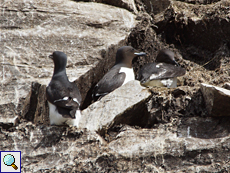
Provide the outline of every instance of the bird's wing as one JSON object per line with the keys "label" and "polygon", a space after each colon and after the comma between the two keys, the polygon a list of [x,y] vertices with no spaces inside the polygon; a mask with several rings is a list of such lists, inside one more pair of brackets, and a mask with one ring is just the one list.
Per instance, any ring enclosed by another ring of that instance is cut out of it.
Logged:
{"label": "bird's wing", "polygon": [[72,85],[68,88],[69,94],[69,95],[72,99],[72,100],[78,104],[80,107],[82,100],[81,93],[80,92],[76,84],[77,83],[71,82],[70,84]]}
{"label": "bird's wing", "polygon": [[109,72],[105,74],[105,75],[96,85],[93,91],[93,98],[96,97],[100,97],[105,95],[111,92],[119,87],[123,84],[125,80],[126,74],[122,72],[120,74],[119,71],[121,69],[112,68]]}
{"label": "bird's wing", "polygon": [[76,84],[72,83],[66,84],[62,84],[61,82],[57,82],[57,80],[55,83],[51,81],[51,82],[47,88],[46,87],[46,92],[47,100],[51,102],[53,104],[60,107],[67,109],[72,109],[77,108],[80,106],[81,102],[81,96]]}
{"label": "bird's wing", "polygon": [[151,63],[146,65],[140,70],[140,71],[138,76],[139,80],[143,83],[149,80],[163,79],[168,78],[172,78],[184,75],[186,71],[183,68],[169,64],[163,63]]}

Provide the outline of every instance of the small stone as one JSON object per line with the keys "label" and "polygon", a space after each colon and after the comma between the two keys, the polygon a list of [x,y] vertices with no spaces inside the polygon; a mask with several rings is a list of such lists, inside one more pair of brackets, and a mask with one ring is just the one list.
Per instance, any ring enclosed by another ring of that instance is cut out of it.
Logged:
{"label": "small stone", "polygon": [[223,86],[223,88],[230,90],[230,83],[225,83]]}

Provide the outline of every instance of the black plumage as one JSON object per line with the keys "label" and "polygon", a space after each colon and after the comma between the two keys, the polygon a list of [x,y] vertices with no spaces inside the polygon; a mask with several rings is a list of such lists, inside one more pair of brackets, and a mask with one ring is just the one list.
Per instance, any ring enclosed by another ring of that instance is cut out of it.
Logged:
{"label": "black plumage", "polygon": [[46,92],[47,100],[54,105],[55,105],[58,111],[63,117],[68,118],[75,118],[76,109],[77,110],[78,110],[80,106],[82,100],[80,92],[77,86],[74,82],[70,82],[67,77],[66,72],[67,57],[65,53],[59,51],[55,51],[52,55],[48,56],[54,61],[54,71],[53,76],[49,84],[46,89]]}
{"label": "black plumage", "polygon": [[[98,100],[97,99],[102,97],[113,91],[123,85],[125,81],[127,82],[126,78],[128,77],[132,78],[131,80],[134,80],[134,73],[132,67],[132,61],[135,57],[140,56],[142,56],[147,55],[143,52],[140,52],[132,47],[130,46],[123,46],[117,50],[116,56],[116,60],[115,64],[103,77],[95,86],[93,92],[92,96],[94,100]],[[126,69],[125,70],[127,69],[127,72],[120,72],[120,71],[122,67]],[[133,78],[132,77],[129,76],[133,76]]]}
{"label": "black plumage", "polygon": [[138,80],[140,80],[142,84],[143,84],[150,81],[155,80],[165,79],[178,77],[184,75],[186,72],[186,70],[178,65],[174,58],[174,53],[171,51],[167,49],[162,49],[158,54],[156,58],[156,62],[154,63],[149,63],[143,66],[139,72],[138,75]]}

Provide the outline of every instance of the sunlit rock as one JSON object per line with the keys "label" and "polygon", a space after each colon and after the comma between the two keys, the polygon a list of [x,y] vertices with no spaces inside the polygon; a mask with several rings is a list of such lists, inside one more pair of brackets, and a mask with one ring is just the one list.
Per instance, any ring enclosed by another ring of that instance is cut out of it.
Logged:
{"label": "sunlit rock", "polygon": [[[40,170],[51,169],[55,169],[57,170],[62,169],[66,170],[65,165],[73,166],[77,163],[81,164],[87,162],[88,158],[92,158],[96,159],[97,155],[103,150],[103,139],[95,132],[89,132],[82,130],[77,130],[74,126],[73,128],[69,128],[57,126],[36,126],[30,122],[22,123],[11,131],[1,130],[0,133],[1,140],[0,147],[0,151],[21,151],[21,163],[22,172],[36,172]],[[94,145],[90,146],[93,142]]]}
{"label": "sunlit rock", "polygon": [[201,90],[203,94],[204,100],[205,98],[206,108],[207,110],[210,115],[215,116],[230,116],[230,90],[229,90],[215,86],[202,83],[201,86]]}
{"label": "sunlit rock", "polygon": [[73,0],[75,1],[79,2],[78,1],[90,2],[94,2],[103,3],[114,6],[126,9],[132,12],[137,13],[136,5],[134,0],[118,0],[114,1],[108,0]]}
{"label": "sunlit rock", "polygon": [[114,1],[108,0],[94,0],[97,2],[105,3],[111,5],[119,7],[126,9],[135,13],[137,13],[136,4],[135,6],[135,1],[133,0],[118,0]]}
{"label": "sunlit rock", "polygon": [[[24,122],[13,128],[9,129],[2,128],[0,132],[1,141],[0,146],[0,151],[21,151],[22,157],[22,172],[48,172],[52,171],[57,172],[93,172],[108,172],[109,169],[113,172],[151,172],[155,171],[162,172],[173,171],[185,172],[189,170],[196,173],[197,169],[213,172],[221,172],[221,170],[228,170],[228,165],[225,161],[229,159],[229,119],[225,117],[218,122],[213,118],[208,119],[211,130],[206,129],[202,129],[202,124],[208,122],[203,118],[200,122],[199,118],[195,119],[189,119],[185,123],[191,130],[190,134],[181,134],[180,128],[174,127],[169,123],[160,125],[153,129],[138,129],[128,126],[124,126],[119,129],[116,136],[110,143],[106,144],[102,137],[95,132],[91,132],[86,130],[80,130],[75,127],[45,126],[43,125],[37,126],[29,122]],[[198,122],[197,128],[191,125]],[[195,136],[194,130],[197,130],[198,135]],[[211,135],[215,133],[214,137]],[[206,137],[203,136],[208,133]]]}
{"label": "sunlit rock", "polygon": [[[115,139],[108,145],[109,149],[117,154],[117,156],[113,163],[117,163],[120,160],[130,160],[127,164],[131,167],[127,170],[135,171],[139,170],[149,172],[157,171],[158,172],[188,172],[186,171],[195,172],[198,170],[204,170],[212,172],[219,172],[217,171],[228,169],[228,165],[224,164],[222,159],[226,159],[230,156],[226,149],[229,147],[229,134],[225,133],[221,139],[217,137],[209,137],[208,135],[206,138],[202,137],[203,129],[198,129],[199,133],[199,136],[188,136],[188,134],[180,136],[176,134],[177,129],[169,124],[163,124],[154,129],[135,129],[127,126],[120,129]],[[210,127],[212,130],[217,129],[224,124],[227,125],[228,120],[226,124],[222,119],[216,127]],[[230,129],[226,126],[221,130],[228,130]],[[212,131],[209,131],[210,136],[212,136]],[[214,118],[211,122],[215,124]],[[197,129],[191,127],[193,131]],[[218,163],[220,167],[215,167]],[[207,129],[204,134],[208,132]]]}
{"label": "sunlit rock", "polygon": [[82,111],[82,118],[80,122],[80,128],[86,128],[91,131],[98,131],[105,130],[112,126],[112,125],[121,123],[128,124],[134,124],[141,125],[142,123],[146,123],[146,118],[147,118],[143,109],[145,102],[147,102],[151,95],[151,93],[145,88],[140,85],[139,81],[130,81],[125,85],[117,89],[111,93],[107,95],[100,100],[96,102],[91,105],[86,109]]}
{"label": "sunlit rock", "polygon": [[[53,72],[53,63],[48,57],[53,51],[57,50],[65,52],[68,58],[67,67],[67,75],[72,82],[82,76],[83,84],[83,97],[85,97],[86,93],[94,82],[95,84],[100,76],[93,76],[93,68],[98,66],[99,60],[104,59],[99,63],[104,68],[98,67],[101,75],[104,74],[100,71],[105,71],[105,68],[114,64],[115,54],[109,57],[106,52],[109,48],[124,45],[126,38],[132,29],[136,24],[135,15],[127,10],[99,3],[87,3],[62,0],[28,1],[17,0],[12,3],[10,0],[6,0],[0,5],[1,17],[1,39],[0,43],[1,49],[1,56],[0,77],[1,81],[0,90],[0,97],[5,99],[0,99],[0,105],[13,103],[16,107],[20,102],[20,98],[25,98],[30,90],[31,82],[37,81],[41,84],[48,85]],[[15,110],[13,113],[16,114]]]}

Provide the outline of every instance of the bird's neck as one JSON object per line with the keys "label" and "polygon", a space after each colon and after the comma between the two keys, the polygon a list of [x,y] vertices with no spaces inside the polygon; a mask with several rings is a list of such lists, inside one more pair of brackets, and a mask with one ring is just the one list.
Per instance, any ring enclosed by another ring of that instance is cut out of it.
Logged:
{"label": "bird's neck", "polygon": [[132,63],[120,62],[115,64],[120,64],[121,67],[132,68]]}
{"label": "bird's neck", "polygon": [[54,74],[60,73],[61,72],[66,72],[66,66],[65,65],[55,64],[54,69]]}
{"label": "bird's neck", "polygon": [[56,78],[61,79],[65,81],[68,81],[68,76],[67,78],[66,70],[61,70],[63,71],[58,70],[60,71],[54,71],[53,77],[51,78],[56,79],[58,79]]}

